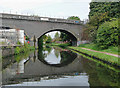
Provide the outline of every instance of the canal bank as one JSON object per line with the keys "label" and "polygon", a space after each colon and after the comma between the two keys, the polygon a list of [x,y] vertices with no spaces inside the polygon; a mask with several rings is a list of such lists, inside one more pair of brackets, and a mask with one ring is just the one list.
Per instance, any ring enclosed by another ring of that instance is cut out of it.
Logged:
{"label": "canal bank", "polygon": [[[100,86],[100,88],[110,88],[112,87],[117,88],[117,87],[119,83],[118,76],[119,78],[118,72],[112,70],[105,66],[83,57],[84,56],[75,53],[70,50],[61,48],[59,47],[43,47],[43,49],[37,50],[31,54],[24,58],[22,57],[18,60],[21,60],[14,63],[12,61],[11,64],[9,66],[5,67],[3,74],[3,86],[7,86],[4,88],[15,86],[13,87],[34,86],[81,86],[87,86],[88,88]],[[24,56],[22,53],[20,56]],[[6,58],[9,59],[11,58]]]}
{"label": "canal bank", "polygon": [[18,54],[27,52],[32,50],[36,50],[35,49],[34,47],[29,45],[30,44],[26,44],[23,46],[14,46],[16,47],[9,46],[5,47],[1,47],[2,52],[1,53],[1,57],[3,58],[11,56],[18,55]]}
{"label": "canal bank", "polygon": [[[78,47],[70,46],[66,45],[68,44],[58,44],[52,43],[54,44],[50,44],[50,46],[56,46],[64,48],[67,48],[73,51],[74,52],[78,53],[79,54],[84,55],[89,58],[90,56],[91,60],[97,60],[99,62],[103,62],[101,63],[107,64],[116,68],[120,68],[120,60],[119,59],[120,55],[117,54],[117,50],[112,49],[114,48],[113,46],[111,49],[99,50],[98,51],[96,50],[88,49],[90,48],[93,48],[93,44],[85,44],[81,44],[79,47],[78,45]],[[86,46],[87,45],[87,47],[88,47],[88,46],[88,45],[91,46],[91,47],[90,46],[89,48],[83,47],[82,48],[81,45],[83,46]],[[94,47],[94,48],[98,49],[95,47]]]}
{"label": "canal bank", "polygon": [[73,50],[73,51],[82,55],[84,55],[91,58],[92,59],[94,59],[109,65],[112,66],[119,68],[120,68],[119,57],[117,57],[113,55],[109,55],[103,52],[104,53],[102,53],[98,51],[90,50],[85,48],[79,47],[69,47],[69,49]]}

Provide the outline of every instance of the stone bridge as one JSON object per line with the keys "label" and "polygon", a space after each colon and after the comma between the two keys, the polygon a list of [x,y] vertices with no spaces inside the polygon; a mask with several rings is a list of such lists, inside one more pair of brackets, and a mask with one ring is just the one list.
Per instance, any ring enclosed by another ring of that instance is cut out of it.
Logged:
{"label": "stone bridge", "polygon": [[25,32],[30,38],[31,39],[33,39],[35,35],[36,39],[38,39],[39,38],[46,33],[53,31],[61,31],[69,34],[69,36],[70,34],[73,40],[79,42],[77,41],[81,41],[81,35],[83,26],[83,22],[81,21],[70,20],[57,18],[40,17],[36,16],[30,16],[22,15],[10,14],[0,13],[0,27],[5,27],[17,29],[23,29]]}

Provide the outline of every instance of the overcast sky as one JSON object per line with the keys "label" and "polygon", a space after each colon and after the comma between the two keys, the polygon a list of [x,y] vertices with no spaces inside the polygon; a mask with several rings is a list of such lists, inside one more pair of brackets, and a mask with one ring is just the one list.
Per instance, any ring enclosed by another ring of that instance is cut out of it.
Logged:
{"label": "overcast sky", "polygon": [[[0,13],[10,13],[14,14],[35,15],[43,16],[48,17],[61,18],[65,18],[65,19],[69,17],[70,16],[79,16],[81,20],[88,19],[88,15],[90,10],[89,9],[89,3],[92,1],[90,0],[0,0]],[[52,32],[48,34],[52,35],[50,36],[53,38],[56,32]]]}
{"label": "overcast sky", "polygon": [[9,13],[25,14],[27,15],[28,12],[28,15],[32,15],[35,14],[33,15],[46,16],[51,17],[62,18],[66,18],[70,16],[79,16],[81,20],[86,19],[88,18],[89,10],[89,3],[92,1],[90,0],[0,0],[0,13],[4,12]]}

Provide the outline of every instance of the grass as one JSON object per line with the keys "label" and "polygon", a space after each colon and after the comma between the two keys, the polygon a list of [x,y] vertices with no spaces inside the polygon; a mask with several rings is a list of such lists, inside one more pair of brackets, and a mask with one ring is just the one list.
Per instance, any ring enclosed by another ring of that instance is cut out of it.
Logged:
{"label": "grass", "polygon": [[70,43],[61,44],[59,43],[52,43],[51,46],[55,46],[66,47],[70,45]]}
{"label": "grass", "polygon": [[88,55],[96,57],[100,59],[108,62],[114,65],[119,65],[120,67],[120,62],[117,60],[120,58],[112,56],[104,54],[105,53],[100,53],[91,51],[85,50],[80,47],[68,47],[70,48],[84,53],[88,54]]}
{"label": "grass", "polygon": [[92,58],[82,54],[77,52],[78,51],[71,50],[74,52],[78,54],[83,56],[83,57],[93,61],[102,65],[116,72],[120,72],[120,70],[115,68],[114,67],[107,64],[103,63],[102,62]]}
{"label": "grass", "polygon": [[78,46],[81,47],[90,49],[103,52],[108,52],[109,53],[116,54],[120,53],[119,49],[117,48],[119,47],[115,47],[111,46],[107,49],[102,50],[95,44],[82,44]]}

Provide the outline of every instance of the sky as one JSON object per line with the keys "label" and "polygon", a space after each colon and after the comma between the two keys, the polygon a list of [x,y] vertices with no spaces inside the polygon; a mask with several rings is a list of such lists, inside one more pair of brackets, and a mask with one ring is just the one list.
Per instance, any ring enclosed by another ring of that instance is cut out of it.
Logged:
{"label": "sky", "polygon": [[[90,4],[91,0],[0,0],[0,13],[9,13],[13,14],[26,15],[36,15],[44,17],[61,18],[67,19],[68,17],[73,16],[78,16],[81,20],[88,19],[88,15],[90,10],[89,9],[89,2]],[[53,39],[56,32],[53,32],[49,33],[49,34]]]}
{"label": "sky", "polygon": [[88,19],[88,15],[90,10],[89,9],[89,3],[92,1],[90,0],[0,0],[0,13],[10,13],[17,14],[32,15],[36,15],[48,17],[61,18],[68,18],[70,16],[79,16],[81,20]]}

